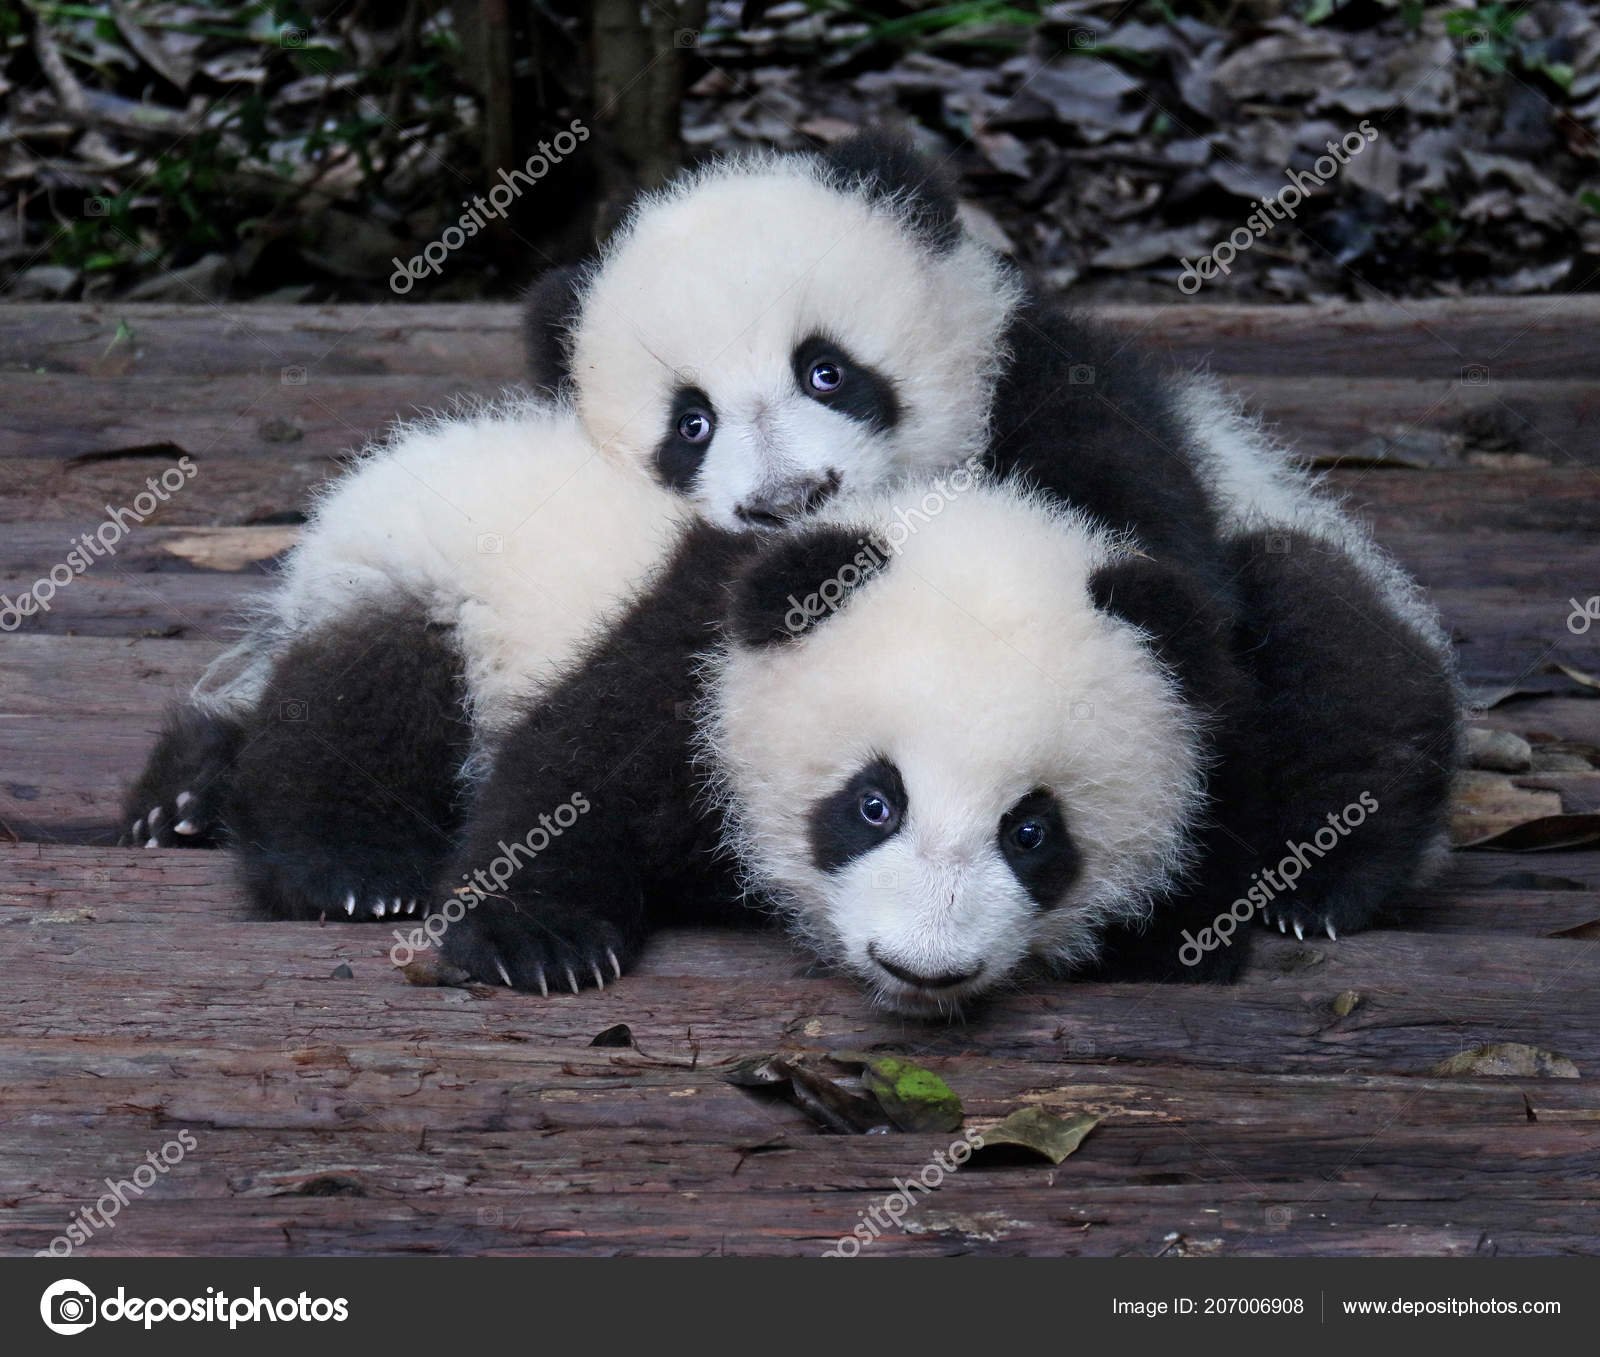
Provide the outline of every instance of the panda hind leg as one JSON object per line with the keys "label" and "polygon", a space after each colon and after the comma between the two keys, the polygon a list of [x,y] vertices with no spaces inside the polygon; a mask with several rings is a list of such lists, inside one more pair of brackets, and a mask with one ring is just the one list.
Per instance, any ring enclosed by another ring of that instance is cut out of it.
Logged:
{"label": "panda hind leg", "polygon": [[1440,860],[1458,739],[1459,702],[1449,660],[1391,607],[1379,585],[1356,561],[1325,542],[1297,533],[1259,533],[1233,544],[1246,620],[1241,648],[1260,685],[1266,769],[1273,809],[1254,845],[1266,899],[1260,922],[1288,935],[1336,938],[1371,925],[1390,896],[1425,876]]}
{"label": "panda hind leg", "polygon": [[461,816],[459,774],[471,746],[460,660],[448,630],[430,624],[418,611],[399,608],[369,611],[335,622],[301,638],[281,656],[241,743],[225,815],[246,889],[256,910],[271,917],[369,921],[426,914],[429,894],[454,843]]}

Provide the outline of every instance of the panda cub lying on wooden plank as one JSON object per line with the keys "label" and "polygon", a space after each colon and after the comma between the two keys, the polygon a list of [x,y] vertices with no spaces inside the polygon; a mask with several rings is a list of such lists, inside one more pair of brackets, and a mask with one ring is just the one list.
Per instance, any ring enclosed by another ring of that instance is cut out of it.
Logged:
{"label": "panda cub lying on wooden plank", "polygon": [[[905,149],[868,138],[833,156],[735,161],[647,199],[594,267],[542,290],[534,330],[539,370],[565,400],[405,431],[326,498],[268,611],[177,716],[127,805],[132,842],[212,842],[224,828],[239,847],[254,898],[273,914],[414,915],[458,836],[482,768],[519,707],[549,688],[647,582],[678,578],[671,561],[696,515],[723,529],[732,558],[906,475],[918,484],[972,456],[1092,515],[1099,530],[1127,531],[1165,567],[1180,561],[1256,687],[1260,725],[1274,738],[1253,779],[1274,783],[1266,855],[1297,834],[1316,832],[1357,782],[1385,805],[1360,853],[1333,854],[1302,887],[1265,902],[1280,927],[1359,928],[1386,894],[1417,872],[1437,840],[1456,727],[1449,650],[1411,583],[1207,382],[1156,374],[1092,328],[1046,310],[955,224],[953,200]],[[1357,617],[1372,634],[1361,652],[1344,644]],[[581,744],[595,728],[567,727],[569,743]]]}

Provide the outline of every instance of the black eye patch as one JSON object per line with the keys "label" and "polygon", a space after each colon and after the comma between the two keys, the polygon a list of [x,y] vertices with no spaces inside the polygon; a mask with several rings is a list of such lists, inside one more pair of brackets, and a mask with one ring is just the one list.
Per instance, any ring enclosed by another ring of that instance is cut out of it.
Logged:
{"label": "black eye patch", "polygon": [[894,384],[887,376],[858,361],[841,345],[822,335],[814,335],[799,343],[792,356],[792,367],[795,379],[802,394],[863,424],[875,432],[882,433],[894,428],[900,417],[900,405]]}
{"label": "black eye patch", "polygon": [[898,769],[888,760],[879,756],[868,763],[835,792],[812,806],[807,820],[813,862],[821,872],[833,873],[895,835],[903,823],[907,808],[907,795]]}
{"label": "black eye patch", "polygon": [[653,454],[658,477],[667,488],[684,494],[691,490],[715,434],[716,420],[714,408],[707,394],[697,387],[683,386],[675,392],[668,414],[666,433]]}
{"label": "black eye patch", "polygon": [[1081,868],[1081,857],[1068,831],[1058,802],[1049,790],[1041,788],[1026,795],[1001,818],[997,836],[999,848],[1009,867],[1035,903],[1044,909],[1054,908]]}

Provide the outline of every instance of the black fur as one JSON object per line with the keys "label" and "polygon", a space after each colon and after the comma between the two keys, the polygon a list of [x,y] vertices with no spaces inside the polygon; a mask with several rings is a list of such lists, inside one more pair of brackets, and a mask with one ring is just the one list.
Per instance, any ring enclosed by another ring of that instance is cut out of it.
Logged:
{"label": "black fur", "polygon": [[[328,624],[298,640],[277,663],[266,695],[247,720],[224,814],[249,896],[256,907],[272,917],[354,919],[394,917],[394,901],[418,901],[416,920],[460,829],[457,776],[470,748],[460,661],[448,631],[431,625],[417,611],[394,608]],[[345,902],[353,893],[357,910],[349,915]]]}
{"label": "black fur", "polygon": [[1030,297],[1015,314],[1004,339],[1010,358],[995,391],[989,462],[998,475],[1019,476],[1048,494],[1089,513],[1110,529],[1133,531],[1143,548],[1158,558],[1182,563],[1224,601],[1231,589],[1212,506],[1195,472],[1190,437],[1173,404],[1171,382],[1121,337]]}
{"label": "black fur", "polygon": [[859,528],[831,525],[819,525],[792,530],[773,542],[733,584],[725,624],[731,637],[750,648],[780,642],[806,634],[844,603],[853,590],[888,566],[889,561]]}
{"label": "black fur", "polygon": [[[1056,907],[1081,869],[1082,860],[1055,795],[1042,787],[1026,795],[1002,817],[998,832],[998,846],[1010,869],[1038,906],[1047,910]],[[1042,837],[1036,845],[1028,846],[1020,841],[1019,832],[1025,828],[1038,831]]]}
{"label": "black fur", "polygon": [[[240,723],[187,705],[171,709],[141,775],[125,795],[118,843],[124,846],[143,847],[153,838],[160,847],[218,847],[223,840],[222,803],[243,732]],[[177,833],[178,824],[192,825],[196,833]],[[186,794],[182,808],[177,799]]]}
{"label": "black fur", "polygon": [[1201,581],[1174,565],[1133,557],[1102,568],[1090,583],[1097,606],[1145,630],[1156,653],[1179,685],[1186,704],[1206,717],[1203,744],[1208,763],[1203,818],[1195,827],[1196,871],[1157,903],[1148,924],[1109,928],[1096,973],[1107,978],[1177,981],[1231,981],[1249,958],[1249,930],[1232,930],[1228,943],[1185,953],[1185,939],[1201,935],[1247,888],[1262,845],[1270,841],[1270,808],[1263,779],[1257,687],[1234,651],[1234,616]]}
{"label": "black fur", "polygon": [[860,132],[837,142],[823,157],[837,184],[846,191],[864,186],[871,196],[884,200],[894,200],[912,206],[913,231],[935,253],[951,250],[960,242],[961,228],[957,212],[958,200],[953,177],[917,151],[909,135],[877,129]]}
{"label": "black fur", "polygon": [[584,269],[581,264],[550,269],[538,279],[527,294],[524,306],[524,322],[531,383],[542,394],[556,396],[571,379],[570,334],[577,313]]}
{"label": "black fur", "polygon": [[[736,897],[730,866],[717,852],[722,828],[719,815],[701,806],[692,754],[692,704],[698,693],[695,657],[714,643],[730,580],[757,545],[758,537],[701,526],[690,531],[656,585],[516,726],[495,754],[493,769],[476,803],[447,885],[488,884],[489,893],[446,929],[441,946],[447,958],[479,979],[499,984],[501,966],[518,989],[591,985],[614,974],[607,949],[624,965],[634,956],[650,924],[674,916],[701,917],[732,905]],[[502,884],[491,868],[547,814],[582,797],[589,809],[536,853],[515,854],[514,870]]]}
{"label": "black fur", "polygon": [[[834,793],[811,807],[808,816],[808,835],[813,863],[824,873],[835,873],[859,856],[880,846],[900,830],[907,807],[907,797],[900,771],[889,759],[876,755]],[[870,823],[861,813],[862,802],[869,794],[881,801],[887,810],[881,824]]]}
{"label": "black fur", "polygon": [[[1459,710],[1452,678],[1437,656],[1392,613],[1369,579],[1343,552],[1303,534],[1264,531],[1238,539],[1231,547],[1244,605],[1239,648],[1261,686],[1271,788],[1267,843],[1258,867],[1275,867],[1296,844],[1308,861],[1293,890],[1277,894],[1263,914],[1321,934],[1326,920],[1340,933],[1366,927],[1383,901],[1410,878],[1443,826],[1456,755]],[[1306,849],[1320,829],[1338,830],[1327,819],[1360,802],[1364,793],[1379,806],[1329,848],[1326,832],[1320,854]]]}
{"label": "black fur", "polygon": [[[683,494],[690,494],[715,435],[716,413],[709,396],[697,386],[683,386],[676,391],[668,413],[668,425],[653,455],[658,479],[668,488]],[[694,443],[683,437],[679,430],[680,423],[687,414],[699,412],[711,423],[712,432],[702,443]]]}
{"label": "black fur", "polygon": [[[823,335],[813,335],[802,341],[792,353],[791,363],[796,382],[803,394],[865,425],[874,432],[883,433],[894,428],[900,417],[900,402],[892,380],[856,358],[845,346]],[[821,362],[832,362],[838,366],[842,379],[835,390],[825,393],[815,390],[808,381],[812,369]]]}

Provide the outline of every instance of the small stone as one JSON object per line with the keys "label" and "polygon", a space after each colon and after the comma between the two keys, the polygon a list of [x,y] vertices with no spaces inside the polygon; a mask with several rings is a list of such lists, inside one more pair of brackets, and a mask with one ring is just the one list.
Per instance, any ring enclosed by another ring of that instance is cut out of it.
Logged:
{"label": "small stone", "polygon": [[342,979],[354,979],[354,974],[353,970],[348,963],[341,963],[335,968],[331,974],[331,978]]}
{"label": "small stone", "polygon": [[1479,769],[1511,773],[1528,772],[1532,767],[1532,750],[1530,744],[1520,736],[1508,731],[1476,727],[1467,731],[1467,756],[1469,766]]}
{"label": "small stone", "polygon": [[38,265],[24,271],[13,280],[8,294],[16,300],[57,300],[65,297],[76,288],[80,278],[78,270],[54,265]]}

